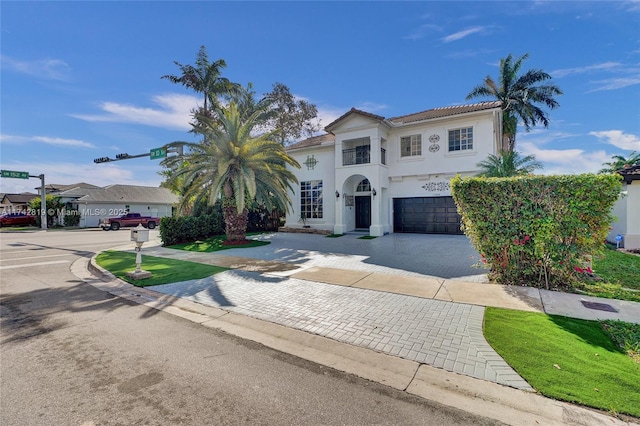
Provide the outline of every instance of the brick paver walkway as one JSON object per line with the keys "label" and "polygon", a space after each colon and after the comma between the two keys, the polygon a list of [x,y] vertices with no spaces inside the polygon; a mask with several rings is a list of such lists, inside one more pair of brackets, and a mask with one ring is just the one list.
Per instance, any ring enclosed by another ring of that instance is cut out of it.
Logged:
{"label": "brick paver walkway", "polygon": [[157,291],[313,333],[351,344],[364,347],[474,377],[522,389],[532,389],[486,342],[481,331],[484,307],[319,283],[269,274],[234,270],[221,273],[205,279],[152,287]]}

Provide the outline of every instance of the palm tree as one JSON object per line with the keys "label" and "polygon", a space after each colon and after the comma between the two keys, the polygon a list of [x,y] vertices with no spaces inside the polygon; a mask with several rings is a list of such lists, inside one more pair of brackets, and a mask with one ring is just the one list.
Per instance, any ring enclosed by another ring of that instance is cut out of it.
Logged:
{"label": "palm tree", "polygon": [[160,78],[171,80],[172,83],[181,84],[193,90],[197,93],[202,93],[204,98],[204,104],[200,113],[209,116],[210,109],[215,109],[219,102],[219,97],[224,96],[231,95],[237,92],[239,85],[231,82],[226,78],[221,77],[221,70],[226,67],[226,63],[223,59],[219,59],[211,63],[209,61],[205,46],[203,44],[198,52],[196,59],[196,66],[188,65],[183,65],[176,61],[173,62],[180,68],[181,75],[165,75]]}
{"label": "palm tree", "polygon": [[296,177],[286,166],[300,167],[296,160],[288,156],[280,143],[273,140],[273,133],[268,133],[257,136],[251,134],[254,128],[261,123],[261,118],[264,114],[264,103],[260,103],[251,114],[241,110],[234,100],[227,106],[218,105],[214,113],[215,118],[203,116],[197,117],[201,124],[197,130],[204,135],[204,141],[200,143],[175,142],[168,145],[185,144],[190,150],[183,158],[176,156],[167,159],[167,167],[174,171],[167,182],[168,186],[182,178],[183,192],[179,210],[187,207],[189,203],[205,201],[212,205],[221,197],[227,242],[231,244],[245,240],[248,214],[247,204],[255,200],[270,211],[275,208],[285,211],[292,205],[286,190],[293,190],[292,183],[297,183]]}
{"label": "palm tree", "polygon": [[611,157],[613,161],[609,162],[603,163],[603,166],[608,166],[600,170],[600,173],[613,173],[624,168],[628,166],[640,165],[640,152],[632,151],[628,158],[620,155],[615,155]]}
{"label": "palm tree", "polygon": [[543,168],[542,164],[536,160],[534,155],[529,155],[521,157],[519,153],[515,151],[502,151],[500,156],[490,155],[484,160],[476,165],[482,169],[479,176],[490,177],[511,177],[532,174],[534,170]]}
{"label": "palm tree", "polygon": [[551,79],[550,75],[541,70],[530,70],[522,75],[518,75],[523,62],[528,58],[528,53],[514,61],[510,53],[506,58],[500,60],[500,73],[498,83],[489,76],[486,77],[483,84],[477,86],[467,95],[466,100],[478,97],[490,97],[502,103],[503,117],[503,138],[501,150],[506,152],[514,150],[515,146],[517,126],[518,119],[522,120],[527,132],[538,123],[542,123],[546,129],[549,123],[548,113],[535,104],[542,104],[551,109],[557,108],[560,104],[553,97],[564,94],[555,84],[540,84]]}

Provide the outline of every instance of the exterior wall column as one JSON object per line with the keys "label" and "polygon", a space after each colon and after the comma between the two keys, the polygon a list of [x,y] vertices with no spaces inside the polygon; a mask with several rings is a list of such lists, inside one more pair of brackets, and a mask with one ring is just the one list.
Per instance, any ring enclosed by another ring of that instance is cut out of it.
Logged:
{"label": "exterior wall column", "polygon": [[627,225],[626,232],[624,235],[624,247],[627,249],[635,249],[640,248],[640,181],[637,180],[627,184],[627,201],[626,205],[627,209]]}
{"label": "exterior wall column", "polygon": [[[383,199],[382,189],[380,187],[376,188],[372,186],[372,204],[370,234],[372,236],[380,236],[384,235],[384,228],[381,222],[381,207]],[[373,189],[377,190],[376,191],[376,196],[373,196]]]}
{"label": "exterior wall column", "polygon": [[343,189],[343,185],[338,185],[336,182],[336,190],[340,192],[340,197],[335,197],[335,221],[333,229],[333,234],[342,234],[346,233],[346,226],[344,223],[344,211],[344,203],[343,199],[345,195]]}

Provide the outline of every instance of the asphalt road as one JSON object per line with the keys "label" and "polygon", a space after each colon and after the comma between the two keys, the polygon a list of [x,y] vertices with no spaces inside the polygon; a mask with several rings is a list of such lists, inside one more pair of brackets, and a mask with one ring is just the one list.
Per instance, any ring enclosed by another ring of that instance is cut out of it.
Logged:
{"label": "asphalt road", "polygon": [[164,425],[171,424],[216,425],[239,424],[290,425],[362,425],[379,424],[390,425],[497,424],[488,420],[324,367],[110,295],[81,282],[70,271],[71,264],[80,257],[91,256],[99,250],[129,243],[130,231],[106,232],[98,230],[7,232],[3,230],[0,235],[0,425]]}

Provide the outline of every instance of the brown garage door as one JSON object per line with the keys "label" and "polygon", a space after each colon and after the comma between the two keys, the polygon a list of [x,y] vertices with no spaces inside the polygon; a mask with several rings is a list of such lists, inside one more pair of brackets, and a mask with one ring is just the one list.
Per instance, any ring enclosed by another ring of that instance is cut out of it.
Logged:
{"label": "brown garage door", "polygon": [[413,198],[395,198],[393,202],[394,206],[394,232],[403,233],[451,234],[464,234],[460,229],[461,216],[457,214],[457,209],[452,197],[415,197]]}

